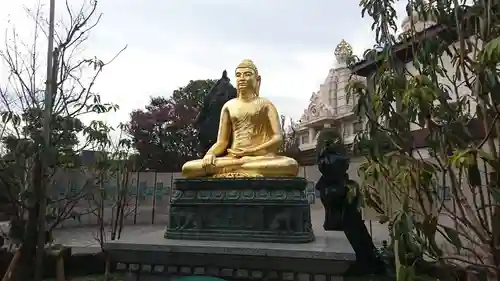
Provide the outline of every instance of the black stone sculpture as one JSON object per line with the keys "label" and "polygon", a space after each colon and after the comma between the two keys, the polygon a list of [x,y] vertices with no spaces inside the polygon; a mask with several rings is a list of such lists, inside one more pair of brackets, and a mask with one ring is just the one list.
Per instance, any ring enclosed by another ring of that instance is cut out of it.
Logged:
{"label": "black stone sculpture", "polygon": [[203,106],[194,124],[198,131],[198,138],[200,142],[199,151],[200,155],[204,155],[212,145],[216,142],[220,118],[220,113],[224,104],[231,99],[236,98],[237,92],[230,82],[230,80],[227,76],[227,71],[224,69],[221,79],[218,80],[207,95],[204,100]]}
{"label": "black stone sculpture", "polygon": [[384,263],[376,256],[376,250],[371,237],[365,225],[360,211],[358,207],[359,200],[359,196],[355,196],[349,200],[348,197],[349,187],[358,189],[356,182],[349,179],[347,172],[349,165],[349,159],[345,152],[344,146],[340,138],[327,139],[323,140],[318,137],[318,168],[322,175],[317,183],[315,187],[320,193],[320,198],[325,210],[325,219],[323,227],[327,231],[344,231],[348,239],[356,254],[356,262],[350,269],[348,273],[356,275],[382,273],[384,272]]}
{"label": "black stone sculpture", "polygon": [[328,146],[322,150],[318,158],[318,168],[322,175],[317,183],[315,187],[320,193],[320,198],[325,210],[325,218],[323,228],[328,231],[343,230],[344,214],[348,189],[347,185],[351,183],[346,173],[349,166],[349,158]]}

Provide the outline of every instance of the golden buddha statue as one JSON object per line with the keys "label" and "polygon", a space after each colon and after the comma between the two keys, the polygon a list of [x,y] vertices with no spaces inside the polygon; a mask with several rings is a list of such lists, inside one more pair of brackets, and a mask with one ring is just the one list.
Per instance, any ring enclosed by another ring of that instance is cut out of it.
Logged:
{"label": "golden buddha statue", "polygon": [[250,60],[246,59],[239,64],[235,71],[237,86],[237,97],[225,103],[221,111],[217,140],[202,159],[185,162],[182,168],[182,175],[187,178],[200,177],[257,177],[296,176],[298,172],[298,164],[295,159],[277,155],[279,148],[283,141],[279,116],[275,106],[268,100],[259,96],[261,77],[255,64]]}

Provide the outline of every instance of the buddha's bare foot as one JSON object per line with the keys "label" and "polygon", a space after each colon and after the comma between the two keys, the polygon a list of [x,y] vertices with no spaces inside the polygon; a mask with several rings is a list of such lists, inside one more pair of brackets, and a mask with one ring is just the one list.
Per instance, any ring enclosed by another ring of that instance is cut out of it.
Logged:
{"label": "buddha's bare foot", "polygon": [[260,175],[266,177],[278,177],[285,176],[283,177],[296,176],[298,173],[298,164],[296,160],[292,158],[281,156],[269,157],[263,156],[262,160],[254,161],[250,161],[242,165],[240,169],[248,173]]}
{"label": "buddha's bare foot", "polygon": [[244,160],[231,157],[220,157],[216,158],[214,164],[209,166],[205,165],[203,159],[189,161],[184,164],[182,168],[182,175],[187,178],[202,177],[209,177],[218,174],[224,173],[231,172],[240,167]]}
{"label": "buddha's bare foot", "polygon": [[254,173],[242,172],[234,171],[236,172],[227,172],[214,175],[213,178],[239,178],[256,177],[263,177],[262,175]]}

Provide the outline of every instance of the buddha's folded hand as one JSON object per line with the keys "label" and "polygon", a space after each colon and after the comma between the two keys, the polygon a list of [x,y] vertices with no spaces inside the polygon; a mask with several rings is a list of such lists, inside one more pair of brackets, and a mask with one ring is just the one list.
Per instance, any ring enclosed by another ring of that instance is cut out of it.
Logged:
{"label": "buddha's folded hand", "polygon": [[205,155],[202,160],[202,167],[206,170],[211,170],[214,166],[215,168],[215,163],[216,159],[215,155],[211,153],[209,153]]}
{"label": "buddha's folded hand", "polygon": [[251,155],[252,152],[254,152],[250,149],[241,148],[238,148],[234,149],[228,149],[228,153],[236,157],[241,157]]}

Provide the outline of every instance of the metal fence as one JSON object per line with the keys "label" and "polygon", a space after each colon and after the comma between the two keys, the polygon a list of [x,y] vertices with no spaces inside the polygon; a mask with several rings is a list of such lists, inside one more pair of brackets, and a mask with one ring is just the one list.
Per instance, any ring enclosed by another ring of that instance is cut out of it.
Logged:
{"label": "metal fence", "polygon": [[[168,209],[171,191],[175,180],[182,176],[178,173],[136,172],[130,174],[130,189],[128,193],[125,224],[129,225],[134,224],[166,224],[168,221]],[[95,205],[89,200],[83,199],[72,208],[73,219],[64,220],[59,227],[70,227],[96,225],[98,222],[95,212],[91,211],[95,209]],[[75,175],[66,175],[55,182],[51,192],[53,196],[60,197],[64,196],[68,192],[74,192],[77,188],[79,180]],[[114,216],[115,208],[113,207],[116,201],[117,191],[116,184],[113,184],[113,180],[107,180],[103,187],[108,198],[105,202],[104,213],[104,221],[109,223]],[[309,181],[306,190],[306,195],[310,204],[314,204],[317,195],[315,191],[313,181]]]}
{"label": "metal fence", "polygon": [[[164,226],[168,223],[168,210],[170,195],[175,179],[182,177],[177,173],[162,173],[148,172],[146,173],[134,173],[130,175],[130,189],[126,211],[126,216],[124,220],[124,225],[152,225],[156,224]],[[67,228],[91,226],[98,224],[97,215],[88,212],[92,207],[88,201],[83,200],[72,209],[75,214],[75,219],[64,220],[59,226],[59,228]],[[67,192],[75,189],[77,185],[74,178],[69,177],[58,181],[51,190],[54,196],[62,196]],[[104,209],[104,220],[109,223],[114,216],[113,200],[113,196],[116,192],[116,186],[112,185],[112,181],[108,181],[104,187],[110,199],[107,205]],[[306,195],[309,202],[317,212],[318,208],[322,208],[315,199],[319,197],[319,193],[315,188],[315,182],[308,177],[308,184],[306,188]],[[370,233],[377,241],[385,239],[387,230],[383,228],[372,226],[372,220],[367,220],[367,226]]]}

